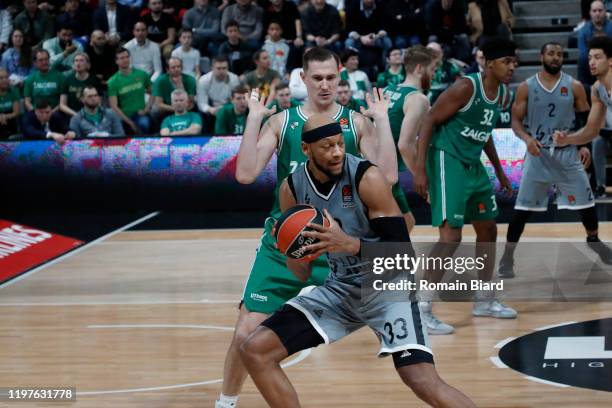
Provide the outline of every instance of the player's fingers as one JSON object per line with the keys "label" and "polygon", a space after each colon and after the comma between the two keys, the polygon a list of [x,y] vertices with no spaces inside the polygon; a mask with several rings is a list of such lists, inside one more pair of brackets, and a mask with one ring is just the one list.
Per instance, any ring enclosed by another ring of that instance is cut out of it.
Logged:
{"label": "player's fingers", "polygon": [[310,253],[323,252],[327,246],[327,244],[323,242],[317,242],[317,243],[305,246],[302,247],[302,250],[306,253]]}
{"label": "player's fingers", "polygon": [[323,210],[323,212],[325,217],[326,217],[330,224],[330,227],[336,223],[335,219],[333,217],[325,207]]}
{"label": "player's fingers", "polygon": [[[308,227],[316,232],[320,232],[321,233],[326,232],[327,229],[322,225],[313,223],[308,223],[307,226]],[[304,234],[311,231],[304,231],[303,234]]]}

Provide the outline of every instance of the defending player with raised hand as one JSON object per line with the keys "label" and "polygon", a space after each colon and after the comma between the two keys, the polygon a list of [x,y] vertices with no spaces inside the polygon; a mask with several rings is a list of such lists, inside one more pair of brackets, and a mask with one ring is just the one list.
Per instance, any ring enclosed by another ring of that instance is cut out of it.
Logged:
{"label": "defending player with raised hand", "polygon": [[[275,114],[273,109],[266,108],[266,102],[255,91],[249,99],[249,113],[237,158],[236,177],[239,182],[246,184],[253,183],[269,162],[275,150],[277,154],[277,185],[275,191],[275,200],[269,217],[265,222],[263,235],[245,287],[234,334],[225,361],[222,392],[216,404],[216,408],[232,408],[237,406],[238,395],[246,378],[247,374],[238,354],[239,347],[263,320],[288,300],[295,296],[306,286],[323,284],[330,271],[324,258],[314,262],[312,276],[304,283],[287,271],[286,258],[274,247],[275,241],[271,233],[275,220],[281,215],[278,200],[278,189],[281,181],[301,166],[306,159],[301,148],[301,131],[308,117],[315,114],[327,114],[340,124],[347,152],[364,157],[378,165],[390,185],[397,181],[397,160],[387,112],[389,102],[378,89],[367,98],[368,108],[359,113],[341,106],[335,102],[339,73],[339,58],[327,49],[315,47],[304,54],[302,78],[307,88],[308,100],[303,106],[288,109]],[[262,123],[265,117],[269,118],[262,127]]]}
{"label": "defending player with raised hand", "polygon": [[[417,163],[414,176],[414,188],[424,198],[429,194],[432,213],[432,225],[439,228],[439,244],[435,246],[430,256],[451,257],[462,239],[462,226],[470,220],[476,233],[476,242],[493,243],[497,240],[497,229],[495,219],[498,213],[496,199],[486,171],[480,159],[483,150],[490,159],[502,188],[511,193],[512,187],[502,169],[491,135],[500,113],[509,106],[510,94],[507,85],[511,79],[516,65],[515,44],[508,40],[492,39],[481,47],[485,57],[485,69],[483,73],[470,74],[459,80],[441,95],[426,116],[420,130],[417,153]],[[477,291],[472,315],[505,318],[516,318],[515,311],[497,300],[494,291]],[[430,293],[421,294],[420,310],[431,334],[448,334],[453,332],[453,327],[442,322],[433,315]],[[479,280],[488,281],[492,279],[495,259],[493,246],[486,257],[485,266],[479,273]],[[427,278],[430,282],[439,282],[443,275],[444,271],[428,271]],[[481,248],[477,246],[477,256],[482,256]]]}
{"label": "defending player with raised hand", "polygon": [[[319,238],[318,243],[303,247],[304,252],[326,252],[331,271],[330,277],[324,284],[290,300],[257,328],[241,348],[241,356],[256,385],[270,406],[276,408],[298,408],[300,404],[298,394],[281,368],[280,362],[291,355],[305,349],[336,341],[367,325],[378,334],[380,342],[379,357],[391,355],[400,378],[425,402],[435,407],[475,407],[469,398],[443,381],[436,372],[426,330],[421,324],[417,302],[389,300],[383,291],[368,296],[367,301],[362,300],[362,285],[372,272],[371,263],[358,255],[361,249],[361,241],[409,242],[410,238],[398,206],[393,199],[390,186],[379,169],[367,161],[346,153],[340,125],[326,115],[312,115],[304,128],[302,148],[309,161],[287,177],[280,187],[280,208],[284,211],[298,204],[308,204],[318,208],[326,208],[325,214],[331,222],[328,228],[308,224],[317,231],[301,233],[306,236]],[[288,261],[289,267],[301,276],[311,268],[310,262]],[[398,331],[396,336],[389,327],[395,324]]]}
{"label": "defending player with raised hand", "polygon": [[[398,172],[403,171],[407,168],[413,173],[416,162],[416,147],[417,133],[424,117],[430,107],[429,100],[425,94],[429,89],[435,69],[433,58],[431,51],[425,47],[418,45],[406,49],[403,62],[406,74],[406,78],[402,83],[388,86],[384,92],[390,98],[389,118],[394,139],[397,145]],[[415,220],[410,210],[406,196],[399,182],[392,187],[393,195],[398,204],[410,231],[415,224]]]}
{"label": "defending player with raised hand", "polygon": [[595,191],[596,198],[605,197],[606,173],[605,165],[608,147],[608,141],[604,137],[609,139],[612,134],[612,101],[610,93],[612,86],[612,38],[604,36],[598,36],[593,38],[589,44],[589,52],[588,57],[590,73],[598,79],[591,87],[591,106],[586,125],[578,131],[568,135],[567,132],[559,131],[554,134],[553,138],[556,146],[581,145],[593,142],[592,148],[595,174],[597,181],[597,187]]}
{"label": "defending player with raised hand", "polygon": [[506,236],[507,241],[498,271],[498,276],[502,278],[511,278],[515,277],[514,266],[514,253],[526,223],[534,210],[539,212],[548,210],[548,192],[553,183],[556,187],[557,208],[579,211],[587,236],[587,241],[605,263],[612,263],[612,254],[598,239],[598,221],[593,195],[585,169],[590,161],[590,153],[588,147],[560,146],[553,145],[553,133],[557,131],[566,132],[571,129],[582,129],[588,115],[589,106],[584,88],[581,83],[562,71],[564,48],[558,43],[551,42],[542,45],[540,55],[542,69],[519,85],[512,111],[512,127],[515,134],[525,142],[527,148],[522,177],[513,213]]}

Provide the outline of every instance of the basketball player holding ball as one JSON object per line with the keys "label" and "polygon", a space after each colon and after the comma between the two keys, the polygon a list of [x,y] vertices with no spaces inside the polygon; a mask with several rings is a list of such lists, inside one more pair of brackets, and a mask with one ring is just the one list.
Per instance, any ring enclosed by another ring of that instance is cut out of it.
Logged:
{"label": "basketball player holding ball", "polygon": [[[326,114],[341,125],[346,151],[356,155],[361,155],[379,166],[388,184],[392,186],[397,180],[397,160],[387,112],[388,102],[378,90],[374,89],[373,98],[367,97],[368,107],[361,114],[343,107],[335,102],[339,77],[339,59],[335,54],[323,48],[314,47],[303,56],[303,78],[308,94],[308,100],[305,105],[293,108],[274,114],[274,109],[265,108],[269,102],[254,92],[249,100],[249,112],[237,159],[236,179],[243,184],[253,183],[269,162],[274,152],[277,152],[277,179],[279,183],[305,162],[306,158],[301,148],[301,131],[308,117],[315,114]],[[277,184],[274,205],[264,227],[264,232],[244,291],[233,338],[226,356],[222,391],[215,408],[232,408],[237,406],[238,395],[248,374],[240,359],[239,347],[261,322],[288,300],[294,297],[306,286],[322,285],[330,271],[324,258],[313,262],[312,276],[305,282],[300,281],[287,270],[286,259],[275,247],[275,242],[271,232],[275,221],[281,214],[278,202],[278,188]],[[271,115],[262,128],[263,120]]]}
{"label": "basketball player holding ball", "polygon": [[[290,300],[257,328],[240,349],[242,359],[260,392],[271,407],[283,408],[300,406],[297,393],[280,367],[280,362],[291,355],[305,349],[336,341],[366,325],[378,334],[380,342],[379,356],[392,355],[395,367],[402,380],[425,402],[435,407],[475,407],[469,398],[443,381],[435,370],[425,327],[421,323],[417,301],[389,301],[383,292],[377,292],[364,301],[362,297],[362,283],[372,273],[370,262],[359,257],[362,241],[410,242],[405,221],[391,191],[391,187],[379,169],[367,161],[345,152],[345,143],[340,125],[327,115],[312,115],[306,123],[302,137],[302,148],[309,161],[291,174],[280,186],[279,198],[281,209],[285,211],[297,204],[310,204],[317,208],[323,208],[330,225],[308,224],[314,231],[301,232],[305,238],[316,238],[317,242],[303,248],[304,253],[316,256],[326,252],[332,273],[324,284]],[[312,264],[303,260],[287,258],[287,266],[304,280],[312,271]],[[395,324],[399,333],[395,334],[387,326]],[[346,195],[347,187],[352,191],[350,197]]]}

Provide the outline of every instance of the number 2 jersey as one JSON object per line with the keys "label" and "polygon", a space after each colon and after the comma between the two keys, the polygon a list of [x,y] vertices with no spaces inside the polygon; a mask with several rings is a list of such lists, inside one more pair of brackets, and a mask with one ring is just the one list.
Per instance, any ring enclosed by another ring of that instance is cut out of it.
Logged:
{"label": "number 2 jersey", "polygon": [[[308,159],[303,153],[301,148],[302,136],[302,130],[307,118],[301,106],[283,110],[283,120],[277,152],[277,182],[274,193],[274,201],[270,216],[275,219],[279,218],[281,214],[278,196],[278,191],[281,183],[288,175],[292,173]],[[333,119],[337,121],[341,126],[344,138],[345,146],[345,152],[358,156],[360,156],[358,145],[358,139],[354,121],[354,111],[340,105],[338,105],[338,110]]]}
{"label": "number 2 jersey", "polygon": [[501,112],[509,105],[508,87],[503,84],[499,84],[497,95],[494,100],[489,100],[484,90],[483,80],[480,73],[476,73],[464,76],[473,84],[473,93],[468,103],[446,122],[439,125],[434,131],[432,146],[438,150],[442,150],[465,163],[472,163],[479,162],[483,148],[490,137]]}

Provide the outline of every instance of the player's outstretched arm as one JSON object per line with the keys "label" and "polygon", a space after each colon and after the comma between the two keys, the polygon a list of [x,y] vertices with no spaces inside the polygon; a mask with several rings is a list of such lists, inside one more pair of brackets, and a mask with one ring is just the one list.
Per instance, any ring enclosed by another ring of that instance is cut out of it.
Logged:
{"label": "player's outstretched arm", "polygon": [[[312,272],[311,263],[306,261],[300,261],[286,257],[286,262],[288,269],[292,271],[297,278],[304,282],[308,280]],[[289,186],[287,179],[285,179],[281,184],[279,191],[279,200],[280,208],[283,213],[297,204],[296,200]]]}
{"label": "player's outstretched arm", "polygon": [[441,94],[433,106],[425,116],[421,127],[419,131],[419,137],[417,147],[417,157],[414,175],[414,188],[417,193],[423,197],[426,197],[428,193],[428,182],[425,168],[426,168],[427,155],[432,138],[434,128],[448,120],[470,101],[474,90],[471,80],[466,78],[457,81],[448,89]]}
{"label": "player's outstretched arm", "polygon": [[410,171],[414,173],[416,168],[417,140],[417,135],[426,114],[430,107],[428,97],[418,91],[405,98],[403,107],[404,115],[400,131],[400,134],[397,146],[403,161]]}
{"label": "player's outstretched arm", "polygon": [[259,98],[257,90],[254,90],[248,100],[249,112],[237,157],[236,172],[236,179],[239,183],[246,184],[250,184],[254,182],[258,176],[268,163],[278,144],[280,130],[279,115],[272,116],[264,125],[261,129],[261,124],[264,119],[274,113],[277,108],[270,109],[266,107],[269,102],[265,97]]}
{"label": "player's outstretched arm", "polygon": [[591,87],[591,101],[592,105],[588,117],[586,125],[581,129],[571,134],[567,135],[562,132],[557,131],[553,136],[553,140],[557,146],[563,146],[571,144],[576,145],[581,145],[586,144],[593,140],[598,134],[604,124],[606,112],[606,107],[600,99],[596,90],[597,83]]}
{"label": "player's outstretched arm", "polygon": [[[373,88],[373,96],[366,94],[367,109],[362,108],[362,114],[355,115],[355,122],[357,130],[357,136],[359,140],[359,147],[363,156],[373,163],[379,166],[387,181],[391,185],[395,184],[398,179],[397,164],[397,158],[388,115],[389,97],[383,94],[382,89]],[[370,118],[374,120],[374,124],[369,120],[366,118]]]}

